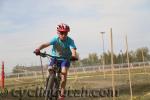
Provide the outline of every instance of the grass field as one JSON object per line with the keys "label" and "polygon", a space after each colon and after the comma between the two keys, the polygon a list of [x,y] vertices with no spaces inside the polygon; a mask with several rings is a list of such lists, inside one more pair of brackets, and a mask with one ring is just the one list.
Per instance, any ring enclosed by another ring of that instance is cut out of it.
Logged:
{"label": "grass field", "polygon": [[[69,90],[91,90],[95,90],[99,91],[102,90],[106,90],[111,89],[112,85],[112,78],[111,71],[107,71],[105,74],[105,79],[103,73],[98,71],[96,72],[84,73],[77,73],[74,75],[69,75],[66,89]],[[5,80],[5,84],[8,91],[9,92],[7,96],[2,96],[0,93],[0,100],[36,100],[44,100],[44,98],[42,97],[27,97],[25,89],[26,90],[31,89],[29,90],[34,90],[38,87],[42,87],[44,86],[42,78],[42,76],[37,77],[39,78],[31,77],[25,77],[21,79],[13,78],[9,78]],[[148,67],[146,67],[146,73],[145,70],[143,68],[137,69],[131,69],[131,79],[133,96],[132,100],[150,100],[150,68]],[[115,82],[115,88],[117,92],[117,97],[114,99],[119,100],[130,100],[130,92],[128,74],[128,70],[126,69],[124,70],[119,70],[114,72]],[[91,97],[88,95],[81,97],[77,95],[76,97],[71,96],[66,98],[66,100],[71,100],[69,99],[76,100],[112,100],[112,97],[108,96],[109,95],[103,97],[100,95],[93,97],[93,94]],[[25,92],[22,91],[23,93],[21,98],[17,97],[12,97],[11,91],[14,90],[12,89],[18,90],[20,89],[25,91]],[[77,93],[82,92],[80,91],[76,92]],[[101,92],[97,92],[95,93],[99,93]]]}

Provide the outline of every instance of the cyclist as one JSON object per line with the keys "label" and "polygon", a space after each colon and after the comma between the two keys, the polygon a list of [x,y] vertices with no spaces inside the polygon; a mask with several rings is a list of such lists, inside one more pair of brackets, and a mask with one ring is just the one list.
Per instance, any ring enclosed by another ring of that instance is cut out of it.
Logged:
{"label": "cyclist", "polygon": [[[67,74],[70,64],[70,59],[77,59],[76,53],[76,49],[77,49],[73,39],[72,39],[68,36],[68,32],[70,32],[70,27],[66,24],[62,23],[57,26],[57,35],[55,36],[54,37],[51,41],[40,45],[35,51],[36,55],[39,55],[40,54],[40,50],[41,50],[51,45],[52,45],[52,49],[51,54],[53,56],[62,57],[64,57],[61,59],[57,59],[58,60],[59,60],[61,67],[61,75],[60,92],[60,97],[59,95],[60,100],[64,100],[64,94],[67,78]],[[52,67],[55,62],[56,59],[54,59],[51,58],[51,59],[48,66],[48,74],[54,73],[53,72],[53,67]],[[67,59],[63,59],[64,58],[66,58]]]}

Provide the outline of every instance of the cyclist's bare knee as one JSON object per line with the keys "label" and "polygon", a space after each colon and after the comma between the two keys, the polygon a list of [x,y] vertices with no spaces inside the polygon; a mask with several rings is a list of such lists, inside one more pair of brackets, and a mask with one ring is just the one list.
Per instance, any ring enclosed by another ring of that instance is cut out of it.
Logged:
{"label": "cyclist's bare knee", "polygon": [[64,67],[61,68],[61,73],[67,74],[68,70],[68,68]]}
{"label": "cyclist's bare knee", "polygon": [[51,66],[49,69],[48,67],[47,73],[47,77],[53,73],[53,68]]}

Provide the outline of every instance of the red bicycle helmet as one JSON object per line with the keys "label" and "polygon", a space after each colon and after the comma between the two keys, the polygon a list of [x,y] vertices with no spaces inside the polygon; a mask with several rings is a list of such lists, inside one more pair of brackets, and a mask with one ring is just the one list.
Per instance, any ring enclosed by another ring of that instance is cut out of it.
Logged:
{"label": "red bicycle helmet", "polygon": [[70,31],[70,27],[66,24],[62,23],[57,26],[57,31],[60,32],[69,32]]}

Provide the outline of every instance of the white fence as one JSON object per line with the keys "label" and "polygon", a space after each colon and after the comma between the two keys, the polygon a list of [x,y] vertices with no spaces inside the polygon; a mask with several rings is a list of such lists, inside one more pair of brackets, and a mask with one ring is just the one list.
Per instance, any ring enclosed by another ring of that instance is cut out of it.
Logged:
{"label": "white fence", "polygon": [[[82,73],[92,72],[101,71],[99,72],[103,71],[103,65],[98,65],[100,66],[95,66],[79,67],[71,67],[69,70],[69,75],[79,73],[81,72]],[[42,71],[27,71],[23,73],[9,73],[5,74],[5,78],[19,78],[17,79],[24,77],[31,77],[31,76],[36,78],[40,75],[42,75]],[[140,62],[136,63],[130,63],[130,68],[141,68],[145,66],[148,67],[150,67],[150,62]],[[114,66],[115,70],[124,69],[128,68],[128,64],[126,63],[122,64],[114,64]],[[111,65],[104,65],[104,70],[107,71],[111,71]],[[44,75],[46,75],[46,71],[44,71]]]}

